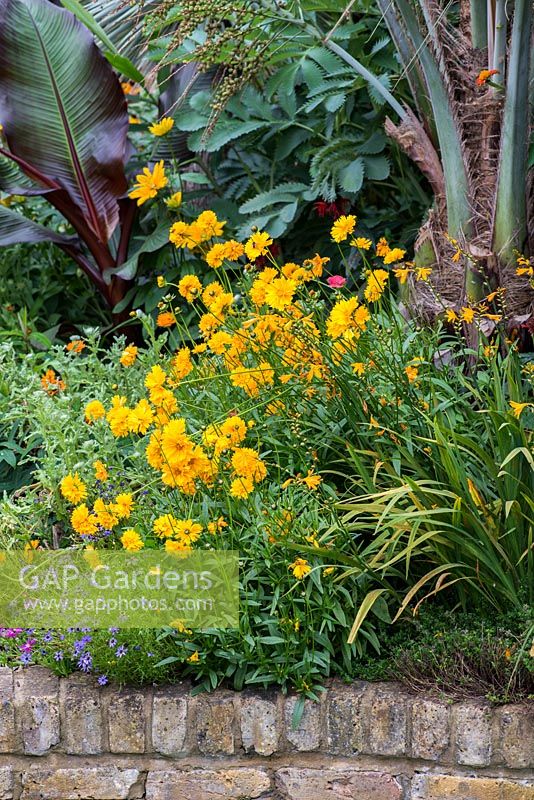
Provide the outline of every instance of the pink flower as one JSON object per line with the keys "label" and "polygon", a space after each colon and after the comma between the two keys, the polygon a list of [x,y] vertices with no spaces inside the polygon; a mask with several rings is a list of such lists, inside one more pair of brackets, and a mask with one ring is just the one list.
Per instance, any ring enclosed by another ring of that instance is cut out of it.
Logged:
{"label": "pink flower", "polygon": [[332,288],[339,288],[343,287],[346,283],[346,279],[340,275],[335,275],[327,278],[327,284]]}

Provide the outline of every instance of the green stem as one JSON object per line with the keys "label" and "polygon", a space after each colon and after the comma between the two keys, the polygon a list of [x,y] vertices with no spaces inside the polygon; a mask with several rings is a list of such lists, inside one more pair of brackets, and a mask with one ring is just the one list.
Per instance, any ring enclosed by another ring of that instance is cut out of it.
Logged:
{"label": "green stem", "polygon": [[479,0],[470,0],[470,21],[472,46],[476,49],[483,49],[488,46],[487,23],[487,2],[482,2]]}

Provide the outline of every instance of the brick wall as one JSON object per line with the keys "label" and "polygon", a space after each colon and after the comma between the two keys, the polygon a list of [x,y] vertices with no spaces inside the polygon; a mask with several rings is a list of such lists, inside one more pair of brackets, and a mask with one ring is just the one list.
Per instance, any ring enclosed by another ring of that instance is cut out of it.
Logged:
{"label": "brick wall", "polygon": [[218,692],[191,697],[185,684],[151,690],[99,688],[91,678],[79,675],[60,680],[42,667],[19,670],[0,669],[0,800],[249,800],[530,800],[534,800],[534,705],[492,707],[483,701],[450,704],[441,700],[410,696],[395,684],[331,683],[319,703],[307,702],[301,723],[293,730],[292,717],[296,698],[273,691]]}

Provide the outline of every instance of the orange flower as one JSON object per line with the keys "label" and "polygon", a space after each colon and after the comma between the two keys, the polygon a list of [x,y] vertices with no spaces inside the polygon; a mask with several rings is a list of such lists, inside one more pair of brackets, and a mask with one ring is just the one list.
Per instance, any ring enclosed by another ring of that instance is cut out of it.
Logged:
{"label": "orange flower", "polygon": [[485,84],[491,76],[499,73],[499,70],[493,69],[482,69],[476,79],[476,85],[481,86]]}
{"label": "orange flower", "polygon": [[66,388],[66,383],[57,376],[53,369],[48,369],[41,378],[41,384],[43,389],[50,395],[54,395]]}
{"label": "orange flower", "polygon": [[69,352],[73,352],[77,354],[81,352],[85,347],[85,343],[80,339],[76,339],[69,342],[66,346],[66,350]]}
{"label": "orange flower", "polygon": [[173,326],[176,322],[175,315],[171,312],[164,312],[159,314],[158,314],[156,322],[157,322],[157,326],[162,327],[169,327]]}

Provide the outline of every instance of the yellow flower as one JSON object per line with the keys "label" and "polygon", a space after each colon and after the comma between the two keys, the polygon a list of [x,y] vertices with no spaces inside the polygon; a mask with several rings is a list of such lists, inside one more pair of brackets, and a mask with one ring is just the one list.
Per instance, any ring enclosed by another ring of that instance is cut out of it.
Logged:
{"label": "yellow flower", "polygon": [[389,250],[384,256],[383,260],[385,265],[393,263],[400,260],[404,257],[406,251],[399,248],[394,248]]}
{"label": "yellow flower", "polygon": [[231,461],[232,466],[236,474],[240,477],[246,478],[250,477],[255,482],[259,482],[266,477],[267,471],[264,463],[257,452],[250,448],[236,447],[233,454]]}
{"label": "yellow flower", "polygon": [[192,224],[193,231],[199,235],[201,241],[205,241],[211,238],[221,236],[226,222],[218,220],[217,215],[212,210],[207,210],[202,212]]}
{"label": "yellow flower", "polygon": [[361,376],[365,373],[365,364],[362,362],[354,362],[351,366],[354,374]]}
{"label": "yellow flower", "polygon": [[91,515],[86,504],[83,504],[76,507],[71,514],[71,523],[74,530],[81,535],[92,535],[96,532],[97,526],[96,518]]}
{"label": "yellow flower", "polygon": [[105,416],[105,409],[103,404],[98,400],[93,400],[86,405],[84,414],[86,422],[90,423],[99,419]]}
{"label": "yellow flower", "polygon": [[417,379],[418,375],[418,368],[412,365],[407,365],[404,370],[409,382],[413,382]]}
{"label": "yellow flower", "polygon": [[87,490],[85,485],[79,477],[78,473],[76,471],[74,475],[70,474],[66,475],[62,480],[60,486],[61,494],[71,503],[76,504],[83,500],[87,497]]}
{"label": "yellow flower", "polygon": [[188,347],[183,347],[178,350],[171,360],[172,374],[174,380],[181,380],[189,375],[193,368],[193,364],[191,360],[191,352]]}
{"label": "yellow flower", "polygon": [[377,269],[368,273],[366,286],[364,292],[365,299],[369,302],[373,302],[379,299],[383,293],[389,276],[388,272],[382,269]]}
{"label": "yellow flower", "polygon": [[393,273],[398,280],[401,285],[406,283],[410,273],[412,269],[405,267],[399,267],[393,269]]}
{"label": "yellow flower", "polygon": [[163,117],[160,121],[150,125],[148,129],[151,134],[158,137],[162,136],[168,133],[173,128],[174,124],[174,119],[169,117]]}
{"label": "yellow flower", "polygon": [[509,401],[509,404],[514,415],[518,420],[525,408],[529,408],[528,407],[533,404],[527,403],[522,403],[514,401]]}
{"label": "yellow flower", "polygon": [[176,320],[175,316],[173,312],[163,312],[158,314],[156,321],[157,326],[165,328],[167,327],[171,327],[176,324]]}
{"label": "yellow flower", "polygon": [[143,168],[143,173],[136,175],[136,184],[133,190],[129,192],[129,197],[133,199],[137,199],[137,205],[140,206],[148,200],[156,197],[159,190],[165,187],[168,183],[168,179],[165,175],[164,164],[163,160],[155,164],[152,171],[147,167]]}
{"label": "yellow flower", "polygon": [[121,405],[117,405],[112,407],[107,413],[106,417],[113,435],[118,438],[127,436],[130,432],[130,418],[131,410],[125,406]]}
{"label": "yellow flower", "polygon": [[353,233],[357,220],[354,215],[343,215],[335,221],[331,229],[331,236],[333,240],[338,243],[346,240],[349,235]]}
{"label": "yellow flower", "polygon": [[163,201],[168,209],[174,210],[178,209],[182,203],[182,191],[177,191]]}
{"label": "yellow flower", "polygon": [[200,659],[200,657],[198,651],[196,651],[186,660],[191,663],[195,663],[199,661]]}
{"label": "yellow flower", "polygon": [[311,570],[311,568],[309,564],[306,560],[301,558],[297,558],[288,568],[293,572],[294,577],[300,580],[306,576]]}
{"label": "yellow flower", "polygon": [[154,520],[153,527],[154,533],[160,538],[172,538],[177,530],[178,521],[172,514],[166,514]]}
{"label": "yellow flower", "polygon": [[353,297],[346,300],[340,300],[335,304],[330,313],[327,323],[327,332],[330,337],[335,339],[349,331],[353,331],[356,336],[359,336],[360,332],[364,330],[370,317],[369,311],[366,306],[360,305],[357,297]]}
{"label": "yellow flower", "polygon": [[100,497],[94,502],[93,510],[97,523],[105,529],[110,530],[118,523],[119,519],[115,513],[114,508],[110,503],[109,507]]}
{"label": "yellow flower", "polygon": [[120,519],[127,519],[131,514],[134,504],[132,495],[128,493],[121,493],[116,497],[112,507],[113,513]]}
{"label": "yellow flower", "polygon": [[107,468],[103,462],[98,460],[93,463],[93,465],[95,472],[95,476],[96,480],[103,482],[107,481],[108,477],[109,477]]}
{"label": "yellow flower", "polygon": [[254,490],[254,484],[251,478],[245,477],[238,477],[232,481],[230,489],[230,495],[238,499],[245,499]]}
{"label": "yellow flower", "polygon": [[458,320],[458,316],[454,309],[450,308],[448,309],[447,309],[445,313],[445,317],[448,322],[455,322]]}
{"label": "yellow flower", "polygon": [[190,226],[183,221],[178,221],[171,226],[169,234],[169,239],[177,248],[194,247],[195,245],[191,237]]}
{"label": "yellow flower", "polygon": [[238,416],[232,416],[223,422],[220,428],[221,435],[226,438],[227,441],[230,446],[237,446],[246,438],[247,428],[246,424],[242,418]]}
{"label": "yellow flower", "polygon": [[124,549],[130,552],[138,552],[144,547],[144,543],[137,531],[131,528],[126,530],[120,538],[122,544]]}
{"label": "yellow flower", "polygon": [[469,324],[473,322],[475,315],[474,309],[467,307],[463,307],[461,310],[461,320]]}
{"label": "yellow flower", "polygon": [[265,298],[265,302],[273,308],[277,310],[282,311],[292,303],[294,294],[297,288],[297,282],[291,279],[281,277],[274,280],[266,286]]}
{"label": "yellow flower", "polygon": [[432,268],[424,267],[417,267],[415,271],[416,271],[416,281],[427,281],[429,277],[432,272]]}
{"label": "yellow flower", "polygon": [[194,274],[189,274],[181,279],[178,285],[178,289],[181,296],[185,298],[189,302],[194,301],[200,294],[202,290],[202,285],[199,279]]}
{"label": "yellow flower", "polygon": [[224,244],[225,252],[225,256],[227,260],[232,261],[236,261],[244,254],[245,250],[244,246],[240,243],[235,240],[231,239]]}
{"label": "yellow flower", "polygon": [[371,240],[367,238],[363,237],[357,237],[350,242],[351,246],[353,246],[363,250],[369,250],[372,244]]}
{"label": "yellow flower", "polygon": [[322,482],[321,476],[314,474],[313,470],[308,470],[307,475],[301,478],[300,482],[305,484],[310,490],[317,490],[319,486]]}
{"label": "yellow flower", "polygon": [[387,240],[383,237],[381,237],[378,242],[376,246],[376,252],[377,256],[382,257],[386,256],[390,250]]}
{"label": "yellow flower", "polygon": [[120,358],[120,362],[123,366],[128,367],[132,366],[136,359],[138,352],[137,346],[133,345],[128,345],[123,351]]}
{"label": "yellow flower", "polygon": [[156,363],[151,369],[147,375],[144,382],[146,389],[151,390],[157,388],[162,388],[166,382],[167,376],[166,372]]}
{"label": "yellow flower", "polygon": [[188,546],[184,542],[180,540],[167,539],[165,543],[165,548],[166,552],[171,553],[183,553],[189,550]]}
{"label": "yellow flower", "polygon": [[269,246],[273,244],[273,241],[267,232],[254,232],[245,244],[245,253],[250,261],[254,261],[262,255],[267,254]]}
{"label": "yellow flower", "polygon": [[213,268],[217,268],[222,265],[226,257],[225,252],[225,245],[222,243],[215,243],[211,248],[205,255],[205,259],[208,265]]}

